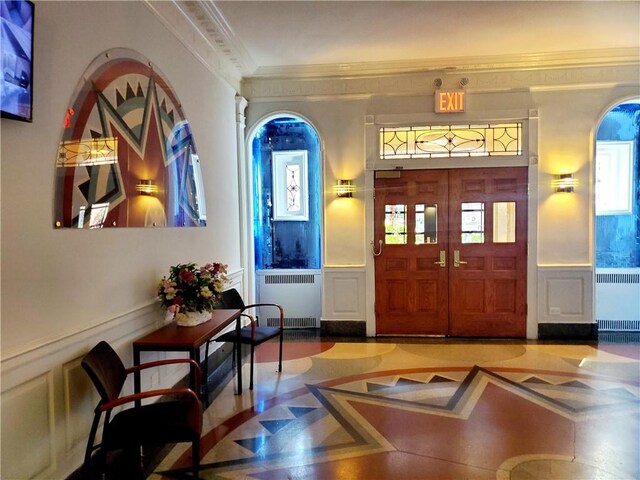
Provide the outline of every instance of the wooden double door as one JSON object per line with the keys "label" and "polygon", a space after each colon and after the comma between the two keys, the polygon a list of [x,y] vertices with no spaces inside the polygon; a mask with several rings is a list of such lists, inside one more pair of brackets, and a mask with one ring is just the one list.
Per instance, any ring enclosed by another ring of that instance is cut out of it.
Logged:
{"label": "wooden double door", "polygon": [[439,335],[469,337],[524,337],[526,333],[527,195],[527,167],[509,167],[505,168],[475,168],[448,170],[415,170],[379,171],[375,173],[374,232],[376,293],[375,306],[377,335]]}

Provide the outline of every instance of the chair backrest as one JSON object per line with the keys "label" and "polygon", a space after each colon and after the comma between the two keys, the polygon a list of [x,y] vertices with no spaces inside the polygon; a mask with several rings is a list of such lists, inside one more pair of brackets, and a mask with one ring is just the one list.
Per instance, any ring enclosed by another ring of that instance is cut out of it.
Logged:
{"label": "chair backrest", "polygon": [[81,363],[97,390],[101,398],[102,403],[118,398],[126,379],[127,375],[125,368],[120,358],[110,345],[106,341],[101,341],[86,354]]}
{"label": "chair backrest", "polygon": [[224,291],[221,295],[219,301],[221,308],[226,309],[237,309],[244,310],[245,304],[241,296],[235,288]]}

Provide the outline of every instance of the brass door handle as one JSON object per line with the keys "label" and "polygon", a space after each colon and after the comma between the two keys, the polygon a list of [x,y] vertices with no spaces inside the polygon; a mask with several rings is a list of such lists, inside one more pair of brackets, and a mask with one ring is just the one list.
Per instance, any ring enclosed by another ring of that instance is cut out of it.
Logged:
{"label": "brass door handle", "polygon": [[468,262],[460,260],[460,254],[459,250],[454,250],[454,267],[460,267],[460,265],[467,264]]}
{"label": "brass door handle", "polygon": [[445,250],[440,250],[439,255],[439,261],[433,262],[437,265],[438,265],[443,268],[446,267],[446,254]]}

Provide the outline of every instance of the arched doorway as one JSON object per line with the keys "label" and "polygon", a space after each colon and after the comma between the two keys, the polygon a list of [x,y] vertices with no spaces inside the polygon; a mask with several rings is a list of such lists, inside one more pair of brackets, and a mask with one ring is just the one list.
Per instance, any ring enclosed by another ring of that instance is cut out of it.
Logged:
{"label": "arched doorway", "polygon": [[617,104],[603,116],[597,130],[594,168],[595,200],[595,314],[601,338],[618,338],[630,332],[640,332],[640,183],[639,179],[640,163],[640,98]]}
{"label": "arched doorway", "polygon": [[[285,311],[285,326],[291,328],[319,328],[321,315],[322,215],[322,162],[319,136],[314,128],[303,118],[290,114],[278,114],[265,119],[254,129],[249,141],[249,147],[252,160],[251,180],[253,187],[253,211],[255,291],[257,302],[275,302],[281,304]],[[277,319],[266,319],[267,324],[275,323]]]}

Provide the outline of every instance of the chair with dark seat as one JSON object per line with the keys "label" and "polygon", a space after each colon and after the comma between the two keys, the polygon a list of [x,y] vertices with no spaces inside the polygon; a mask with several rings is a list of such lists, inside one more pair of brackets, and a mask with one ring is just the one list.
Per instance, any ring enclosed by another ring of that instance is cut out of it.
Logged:
{"label": "chair with dark seat", "polygon": [[[265,342],[271,339],[279,336],[279,355],[278,372],[282,371],[283,334],[284,320],[284,310],[280,305],[273,303],[262,303],[246,305],[238,291],[235,289],[230,289],[222,293],[219,300],[220,308],[233,309],[239,309],[244,317],[249,318],[249,325],[242,328],[239,338],[236,330],[231,331],[220,336],[214,339],[214,341],[221,342],[232,342],[234,347],[233,354],[234,362],[236,357],[235,352],[236,344],[245,344],[250,346],[250,390],[253,390],[254,374],[254,352],[256,347]],[[259,318],[256,314],[250,315],[245,312],[254,310],[260,307],[267,307],[278,311],[279,322],[277,327],[263,326],[259,326]]]}
{"label": "chair with dark seat", "polygon": [[[101,340],[80,362],[100,395],[88,440],[82,472],[83,478],[89,478],[91,471],[91,462],[95,450],[102,469],[106,470],[107,452],[117,450],[132,453],[140,465],[139,457],[142,446],[171,444],[185,442],[192,442],[192,473],[194,478],[198,478],[200,437],[202,430],[202,406],[196,393],[188,388],[168,388],[153,390],[121,396],[122,389],[127,377],[131,373],[162,365],[181,363],[189,363],[191,368],[192,385],[199,391],[200,369],[196,361],[188,359],[172,359],[145,363],[127,369],[117,354],[107,342]],[[94,445],[99,424],[103,413],[104,417],[101,444]],[[155,397],[165,397],[160,401],[149,404],[141,405],[141,400]],[[112,415],[113,409],[130,403],[135,405]],[[142,467],[138,473],[142,479]]]}

